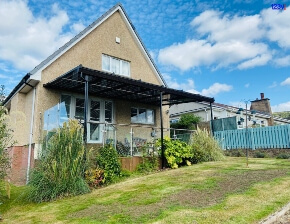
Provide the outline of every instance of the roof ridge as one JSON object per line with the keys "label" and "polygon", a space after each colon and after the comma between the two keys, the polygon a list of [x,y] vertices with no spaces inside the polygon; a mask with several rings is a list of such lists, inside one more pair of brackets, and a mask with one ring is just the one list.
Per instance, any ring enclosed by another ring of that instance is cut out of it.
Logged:
{"label": "roof ridge", "polygon": [[103,14],[93,22],[89,25],[87,26],[81,31],[72,38],[58,49],[41,62],[33,69],[29,72],[32,75],[36,73],[40,68],[46,64],[53,58],[59,54],[61,52],[67,47],[69,46],[82,36],[96,24],[113,11],[118,7],[121,7],[123,11],[124,10],[121,4],[122,3],[117,3],[111,8]]}

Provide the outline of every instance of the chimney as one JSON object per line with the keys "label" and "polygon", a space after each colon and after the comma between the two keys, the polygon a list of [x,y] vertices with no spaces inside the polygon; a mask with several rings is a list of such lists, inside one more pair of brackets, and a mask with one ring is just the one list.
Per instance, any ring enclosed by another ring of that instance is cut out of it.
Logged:
{"label": "chimney", "polygon": [[264,99],[264,93],[260,93],[261,99],[261,100]]}

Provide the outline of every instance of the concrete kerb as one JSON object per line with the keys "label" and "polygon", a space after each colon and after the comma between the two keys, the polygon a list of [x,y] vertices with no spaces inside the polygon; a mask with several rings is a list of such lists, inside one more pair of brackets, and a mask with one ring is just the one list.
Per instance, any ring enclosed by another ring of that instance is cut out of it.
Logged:
{"label": "concrete kerb", "polygon": [[288,204],[278,211],[272,214],[262,221],[258,223],[260,224],[273,224],[275,222],[284,215],[285,215],[286,212],[290,210],[290,203],[288,203]]}

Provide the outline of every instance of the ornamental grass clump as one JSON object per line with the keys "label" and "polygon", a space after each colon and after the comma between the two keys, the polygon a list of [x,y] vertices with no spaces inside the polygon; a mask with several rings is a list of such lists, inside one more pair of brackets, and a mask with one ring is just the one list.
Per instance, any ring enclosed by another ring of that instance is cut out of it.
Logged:
{"label": "ornamental grass clump", "polygon": [[83,142],[83,132],[81,124],[76,120],[69,120],[68,123],[64,123],[63,127],[59,128],[43,148],[40,156],[40,160],[38,164],[31,174],[31,177],[29,183],[30,188],[29,197],[30,201],[38,202],[49,201],[67,196],[83,194],[90,191],[88,186],[84,178],[86,165],[85,158],[85,148]]}
{"label": "ornamental grass clump", "polygon": [[191,150],[193,155],[190,162],[195,163],[212,161],[216,161],[224,159],[224,156],[221,148],[217,141],[211,136],[207,130],[203,130],[197,129],[197,130],[193,135],[191,141]]}

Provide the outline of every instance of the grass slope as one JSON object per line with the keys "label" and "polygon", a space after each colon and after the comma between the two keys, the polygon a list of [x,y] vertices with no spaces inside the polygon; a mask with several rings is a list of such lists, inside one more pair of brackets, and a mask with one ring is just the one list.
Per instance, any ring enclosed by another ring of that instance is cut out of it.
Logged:
{"label": "grass slope", "polygon": [[4,223],[134,223],[255,223],[264,218],[290,201],[290,161],[273,159],[250,159],[250,167],[245,168],[245,158],[228,158],[224,161],[204,163],[178,169],[165,171],[145,176],[130,178],[126,181],[95,190],[90,194],[64,199],[49,203],[35,204],[28,203],[18,198],[19,188],[12,188],[13,200],[6,203],[0,207],[3,212]]}

